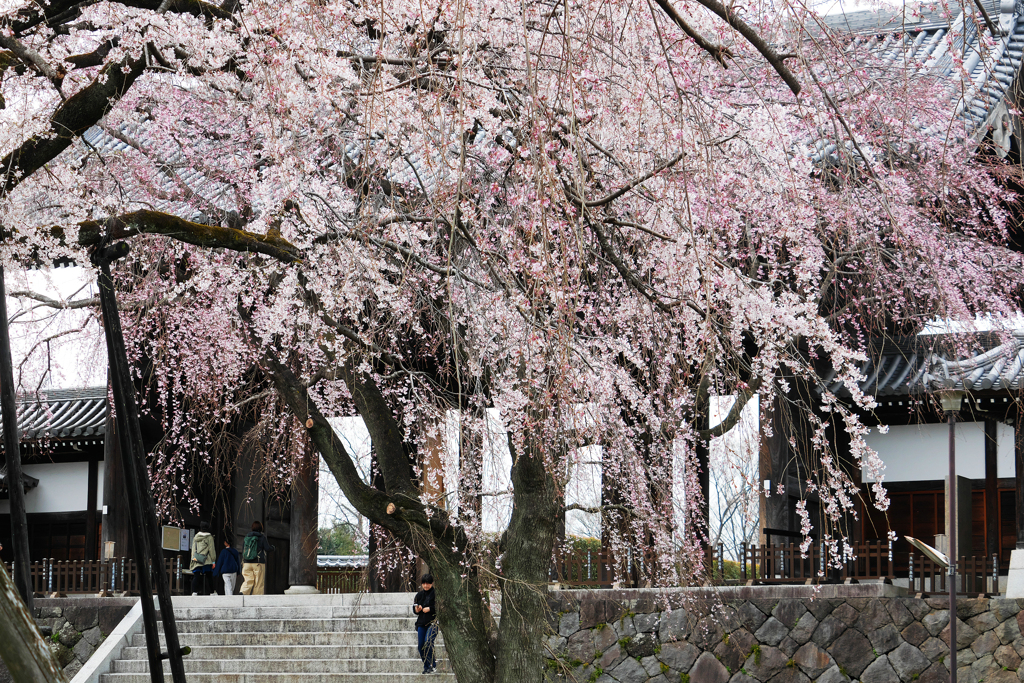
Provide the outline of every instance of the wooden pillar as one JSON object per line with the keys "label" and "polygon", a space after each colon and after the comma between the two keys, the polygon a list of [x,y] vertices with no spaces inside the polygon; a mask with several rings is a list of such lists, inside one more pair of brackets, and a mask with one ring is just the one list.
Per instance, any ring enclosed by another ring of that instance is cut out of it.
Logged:
{"label": "wooden pillar", "polygon": [[999,553],[998,522],[997,453],[997,424],[994,420],[986,419],[984,425],[985,480],[986,558]]}
{"label": "wooden pillar", "polygon": [[1015,458],[1015,504],[1016,542],[1016,549],[1024,549],[1024,410],[1018,410],[1017,418],[1014,426]]}
{"label": "wooden pillar", "polygon": [[291,486],[291,511],[289,531],[290,536],[289,587],[285,592],[291,594],[317,592],[318,507],[318,491],[317,474],[319,462],[319,453],[313,452],[306,455],[297,472]]}
{"label": "wooden pillar", "polygon": [[[791,456],[785,414],[785,397],[776,396],[770,405],[763,403],[760,423],[761,429],[758,488],[760,501],[760,521],[761,529],[768,528],[787,530],[789,525],[788,492],[782,496],[777,491],[780,483],[784,484],[786,468]],[[761,543],[769,543],[768,539],[761,533]],[[766,485],[771,488],[769,492],[765,490]]]}
{"label": "wooden pillar", "polygon": [[88,463],[88,472],[85,545],[85,560],[96,560],[99,541],[97,537],[97,515],[98,479],[98,461],[91,459]]}
{"label": "wooden pillar", "polygon": [[[101,543],[114,542],[113,557],[128,557],[130,553],[130,546],[123,470],[121,460],[119,442],[116,432],[116,424],[109,409],[104,430],[104,492],[103,505],[106,511],[102,521]],[[103,557],[104,550],[100,551]]]}

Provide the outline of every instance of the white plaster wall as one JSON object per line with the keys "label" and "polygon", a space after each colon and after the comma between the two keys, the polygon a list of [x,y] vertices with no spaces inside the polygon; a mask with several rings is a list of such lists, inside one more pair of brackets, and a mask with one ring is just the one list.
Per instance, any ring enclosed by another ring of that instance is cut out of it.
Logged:
{"label": "white plaster wall", "polygon": [[[26,474],[39,479],[39,486],[29,490],[26,496],[26,513],[44,513],[78,511],[87,510],[88,490],[88,462],[75,462],[73,463],[57,463],[30,465],[25,465],[23,469]],[[0,504],[0,514],[10,514],[9,500],[2,500]],[[97,502],[101,507],[102,489]],[[102,487],[102,465],[101,463],[100,480]]]}
{"label": "white plaster wall", "polygon": [[[880,434],[877,429],[872,429],[866,437],[867,444],[877,452],[886,466],[884,480],[890,482],[934,480],[944,479],[948,473],[948,424],[926,424],[925,425],[891,426],[887,434]],[[984,453],[984,422],[963,422],[956,425],[956,466],[958,475],[974,479],[985,479]],[[1013,446],[1013,429],[1005,424],[997,423],[997,477],[1014,477]]]}

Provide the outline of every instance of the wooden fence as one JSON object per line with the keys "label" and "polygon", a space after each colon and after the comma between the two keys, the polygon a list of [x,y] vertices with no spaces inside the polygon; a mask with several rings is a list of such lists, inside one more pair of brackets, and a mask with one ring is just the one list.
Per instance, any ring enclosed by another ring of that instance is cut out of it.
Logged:
{"label": "wooden fence", "polygon": [[325,594],[359,593],[366,591],[366,570],[361,568],[322,568],[318,568],[316,586],[320,593]]}
{"label": "wooden fence", "polygon": [[[115,558],[111,560],[98,560],[94,561],[78,560],[65,561],[46,559],[32,563],[30,568],[32,590],[38,594],[98,594],[104,591],[119,594],[124,593],[139,595],[138,565],[131,558]],[[164,570],[168,576],[172,594],[185,594],[186,588],[181,559],[176,556],[164,559]],[[12,564],[5,564],[7,570],[13,574]]]}
{"label": "wooden fence", "polygon": [[[989,557],[967,557],[961,556],[957,565],[957,590],[958,594],[977,596],[999,594],[998,555]],[[926,557],[917,553],[911,553],[909,561],[909,591],[915,594],[948,594],[948,570],[934,563]]]}
{"label": "wooden fence", "polygon": [[891,580],[895,577],[891,543],[885,542],[854,544],[842,555],[832,555],[827,546],[812,544],[805,553],[798,544],[760,545],[742,545],[741,551],[743,558],[740,564],[740,580],[744,583],[816,583],[867,580]]}

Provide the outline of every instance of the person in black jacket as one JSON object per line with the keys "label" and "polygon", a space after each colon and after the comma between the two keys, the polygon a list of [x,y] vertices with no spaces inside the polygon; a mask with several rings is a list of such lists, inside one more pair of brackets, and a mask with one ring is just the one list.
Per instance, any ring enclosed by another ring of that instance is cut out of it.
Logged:
{"label": "person in black jacket", "polygon": [[434,656],[434,644],[437,634],[437,624],[435,620],[437,612],[435,593],[433,587],[434,577],[428,573],[421,578],[421,589],[416,595],[414,599],[413,611],[417,616],[416,626],[418,634],[418,648],[424,667],[423,674],[429,674],[434,673],[436,666],[436,660]]}

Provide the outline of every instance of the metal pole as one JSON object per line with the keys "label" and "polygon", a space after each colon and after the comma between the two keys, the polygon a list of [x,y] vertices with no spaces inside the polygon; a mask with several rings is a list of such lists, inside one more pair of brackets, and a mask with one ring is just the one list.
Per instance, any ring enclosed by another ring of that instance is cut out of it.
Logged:
{"label": "metal pole", "polygon": [[949,566],[948,570],[949,586],[949,616],[950,638],[949,642],[950,656],[950,683],[957,683],[957,643],[956,624],[957,620],[956,597],[956,575],[957,541],[956,535],[957,503],[955,449],[955,434],[956,410],[951,410],[948,417],[949,427],[949,518],[947,532],[949,540]]}
{"label": "metal pole", "polygon": [[[159,525],[151,489],[133,384],[130,373],[109,263],[128,254],[128,244],[119,243],[111,246],[100,246],[93,255],[93,261],[100,269],[98,280],[116,414],[116,427],[125,474],[125,485],[129,501],[128,511],[137,564],[151,678],[154,683],[163,683],[162,659],[169,659],[173,683],[186,683],[179,641],[159,534]],[[160,653],[151,579],[155,584],[167,647],[167,654]]]}
{"label": "metal pole", "polygon": [[14,557],[13,569],[14,583],[30,614],[33,614],[33,595],[30,572],[30,553],[23,483],[19,433],[17,423],[16,400],[4,279],[4,269],[0,265],[0,411],[2,419],[8,490],[10,498],[10,511]]}

